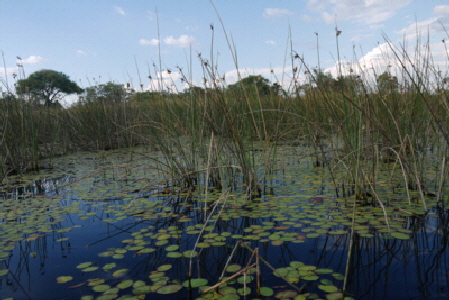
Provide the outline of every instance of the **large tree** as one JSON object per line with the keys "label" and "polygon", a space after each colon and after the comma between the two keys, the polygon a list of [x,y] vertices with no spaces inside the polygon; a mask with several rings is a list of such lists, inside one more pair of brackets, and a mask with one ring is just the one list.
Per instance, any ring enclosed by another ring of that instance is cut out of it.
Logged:
{"label": "large tree", "polygon": [[269,95],[271,90],[270,81],[260,75],[252,75],[238,81],[234,84],[228,86],[228,89],[232,91],[245,90],[246,92],[251,94],[255,91],[257,91],[259,95]]}
{"label": "large tree", "polygon": [[102,84],[86,88],[85,95],[85,103],[120,103],[127,102],[129,98],[133,95],[134,91],[133,89],[125,89],[124,84],[118,84],[111,82],[107,82],[106,84]]}
{"label": "large tree", "polygon": [[391,76],[389,72],[386,71],[380,75],[377,79],[377,83],[379,92],[382,93],[387,93],[398,92],[399,87],[398,78],[395,76]]}
{"label": "large tree", "polygon": [[19,95],[29,95],[30,98],[37,98],[42,101],[47,106],[51,106],[52,104],[57,102],[65,96],[69,94],[79,94],[83,92],[83,89],[78,86],[75,82],[70,80],[68,76],[64,73],[52,70],[45,69],[32,73],[29,77],[25,79],[18,80],[16,87],[16,93]]}

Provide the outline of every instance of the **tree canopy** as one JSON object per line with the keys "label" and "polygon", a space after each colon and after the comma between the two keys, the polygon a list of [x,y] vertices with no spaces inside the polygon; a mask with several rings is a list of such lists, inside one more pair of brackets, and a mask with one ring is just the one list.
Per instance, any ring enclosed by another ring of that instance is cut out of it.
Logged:
{"label": "tree canopy", "polygon": [[16,91],[17,95],[28,95],[32,98],[36,98],[41,101],[47,106],[51,106],[52,104],[57,102],[65,96],[69,94],[79,94],[83,92],[83,89],[78,86],[75,82],[70,80],[66,74],[52,70],[45,69],[34,72],[26,79],[17,80]]}
{"label": "tree canopy", "polygon": [[377,78],[377,83],[379,91],[379,92],[384,93],[397,92],[399,87],[398,78],[395,76],[391,76],[389,72],[385,71]]}
{"label": "tree canopy", "polygon": [[133,94],[134,90],[126,90],[123,84],[118,84],[111,82],[107,82],[106,84],[102,84],[86,88],[84,98],[85,103],[121,103],[126,102],[129,97]]}
{"label": "tree canopy", "polygon": [[246,92],[250,93],[257,90],[260,96],[261,95],[269,95],[271,90],[270,84],[269,80],[259,75],[252,75],[247,77],[246,77],[238,81],[234,84],[228,86],[229,90],[233,91],[238,90],[246,90]]}

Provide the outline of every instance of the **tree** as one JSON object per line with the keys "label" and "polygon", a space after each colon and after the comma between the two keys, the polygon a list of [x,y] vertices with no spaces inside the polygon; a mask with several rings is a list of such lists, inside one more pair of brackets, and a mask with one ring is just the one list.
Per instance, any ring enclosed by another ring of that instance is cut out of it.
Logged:
{"label": "tree", "polygon": [[126,102],[129,98],[135,91],[131,89],[125,89],[124,85],[120,84],[116,84],[112,82],[107,82],[106,84],[102,84],[86,88],[84,98],[85,103],[119,103]]}
{"label": "tree", "polygon": [[233,91],[238,90],[244,90],[248,93],[254,92],[257,88],[258,95],[269,95],[271,89],[269,80],[259,75],[255,76],[253,75],[247,77],[240,80],[234,84],[228,86],[229,90]]}
{"label": "tree", "polygon": [[378,89],[380,93],[386,93],[397,92],[399,87],[398,78],[395,76],[391,76],[389,72],[386,71],[380,75],[377,79],[377,81]]}
{"label": "tree", "polygon": [[16,91],[17,95],[28,95],[29,98],[36,97],[47,106],[51,106],[52,104],[56,103],[65,96],[69,94],[79,94],[83,92],[83,89],[78,86],[75,82],[70,80],[68,76],[64,73],[52,70],[45,69],[32,73],[29,77],[25,79],[18,80],[16,87]]}

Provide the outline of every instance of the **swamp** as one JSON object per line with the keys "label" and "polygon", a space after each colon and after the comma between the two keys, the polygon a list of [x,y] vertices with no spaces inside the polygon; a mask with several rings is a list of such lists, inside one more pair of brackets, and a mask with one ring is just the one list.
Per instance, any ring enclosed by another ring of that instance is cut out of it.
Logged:
{"label": "swamp", "polygon": [[[197,56],[209,88],[193,86],[183,93],[144,92],[131,95],[120,93],[120,102],[95,93],[108,85],[87,90],[89,101],[65,108],[54,105],[37,105],[12,96],[0,99],[0,180],[0,294],[2,299],[78,299],[82,300],[135,299],[298,299],[449,299],[449,210],[448,160],[449,132],[449,78],[435,66],[426,52],[411,56],[384,36],[392,55],[385,58],[398,68],[401,82],[388,71],[380,70],[376,80],[367,74],[333,77],[311,67],[292,49],[288,56],[292,64],[290,90],[285,90],[260,76],[250,76],[224,88],[217,84],[223,78],[206,58]],[[299,73],[308,75],[309,84],[299,85],[296,79]]]}

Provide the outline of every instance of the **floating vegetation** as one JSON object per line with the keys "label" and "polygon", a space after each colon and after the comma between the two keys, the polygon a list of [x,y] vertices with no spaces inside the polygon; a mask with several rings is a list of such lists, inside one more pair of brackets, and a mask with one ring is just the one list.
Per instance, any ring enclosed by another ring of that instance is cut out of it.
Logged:
{"label": "floating vegetation", "polygon": [[[229,190],[214,190],[205,194],[201,182],[196,191],[189,194],[160,194],[158,189],[143,196],[134,190],[144,190],[147,183],[142,183],[140,178],[153,178],[151,162],[142,167],[142,162],[149,153],[144,149],[132,153],[136,166],[127,160],[126,152],[117,151],[110,157],[117,156],[128,162],[123,166],[97,174],[85,165],[72,171],[77,178],[55,179],[55,184],[38,196],[26,184],[20,199],[9,196],[2,199],[8,209],[2,213],[4,218],[0,252],[2,279],[12,280],[11,273],[26,276],[26,271],[17,272],[20,262],[15,257],[29,257],[27,263],[31,265],[40,260],[51,266],[52,257],[46,258],[49,249],[46,245],[59,245],[63,257],[71,257],[71,263],[50,275],[57,284],[74,283],[63,292],[70,296],[72,289],[84,295],[83,299],[121,299],[150,295],[185,295],[193,293],[197,299],[210,299],[214,294],[229,300],[241,297],[274,297],[278,299],[311,299],[322,297],[329,299],[342,299],[344,282],[357,275],[356,265],[349,265],[349,276],[341,262],[346,260],[346,253],[351,240],[353,245],[352,255],[362,259],[385,261],[394,252],[412,249],[410,242],[418,243],[423,257],[427,252],[419,240],[424,237],[437,241],[442,239],[444,231],[441,226],[449,217],[434,199],[426,199],[427,211],[419,197],[410,204],[405,191],[392,193],[401,181],[401,172],[384,174],[390,179],[376,193],[384,206],[366,204],[355,196],[336,197],[332,180],[326,179],[326,169],[315,169],[306,155],[301,165],[288,166],[302,149],[286,146],[277,150],[282,154],[282,171],[272,175],[273,194],[250,198],[243,188],[235,187],[230,198]],[[356,289],[349,283],[344,299],[357,299]],[[75,155],[61,160],[62,166],[80,158]],[[364,253],[362,247],[377,253],[371,258]],[[120,195],[120,199],[109,200],[109,195]],[[418,196],[418,191],[408,191],[411,197]],[[395,267],[407,267],[397,260]],[[122,172],[120,168],[130,169],[134,172]],[[78,257],[72,253],[83,253],[89,254]],[[59,272],[72,275],[61,277]],[[340,174],[334,169],[334,177]]]}

